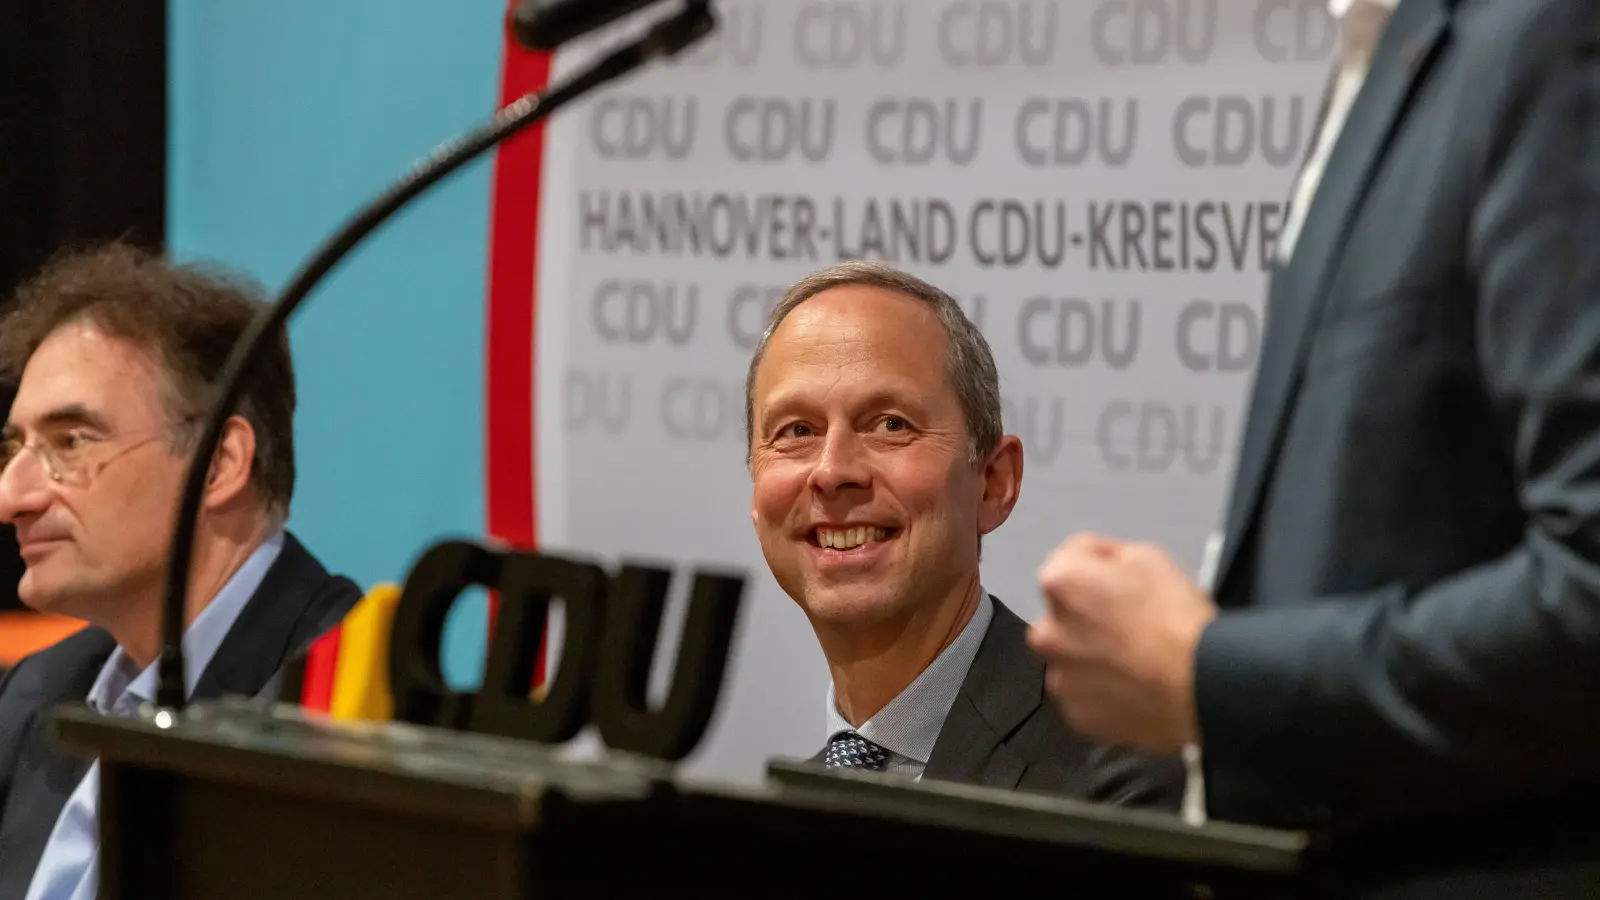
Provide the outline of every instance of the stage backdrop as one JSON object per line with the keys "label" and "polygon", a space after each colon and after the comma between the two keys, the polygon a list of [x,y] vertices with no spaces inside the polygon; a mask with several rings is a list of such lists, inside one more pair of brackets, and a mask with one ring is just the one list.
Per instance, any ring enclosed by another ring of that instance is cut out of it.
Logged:
{"label": "stage backdrop", "polygon": [[[480,169],[451,184],[376,241],[294,333],[310,402],[301,417],[306,485],[294,524],[367,580],[396,577],[433,534],[483,529],[613,563],[628,558],[741,567],[752,581],[725,697],[696,771],[752,779],[770,755],[807,756],[822,744],[826,672],[806,621],[768,577],[750,529],[742,428],[742,376],[768,307],[794,279],[842,258],[871,257],[899,265],[953,292],[988,336],[1001,368],[1005,424],[1027,447],[1023,497],[1009,523],[985,542],[984,584],[1025,617],[1040,611],[1033,575],[1048,551],[1075,529],[1157,540],[1193,568],[1221,515],[1261,332],[1265,276],[1292,175],[1309,145],[1336,33],[1320,0],[725,0],[721,34],[691,57],[609,88],[505,152],[489,178]],[[488,0],[441,9],[421,2],[384,5],[384,39],[363,37],[352,13],[299,4],[301,18],[193,4],[184,19],[266,46],[261,27],[295,46],[321,46],[321,62],[265,49],[241,54],[194,38],[179,48],[207,63],[189,71],[176,108],[175,232],[184,251],[232,256],[281,281],[287,264],[400,163],[487,110],[499,9]],[[507,97],[543,83],[551,61],[512,51],[500,76]],[[458,678],[470,678],[482,635],[463,625],[452,648]],[[555,78],[618,37],[616,30],[557,55]],[[256,108],[220,108],[248,93],[285,133],[264,141]],[[238,85],[217,87],[210,69],[243,66]],[[287,208],[272,224],[267,254],[257,212]],[[351,162],[349,181],[329,177],[328,156]],[[302,184],[286,156],[318,176]],[[428,100],[408,114],[407,87]]]}
{"label": "stage backdrop", "polygon": [[[178,258],[213,258],[241,267],[276,291],[335,228],[437,144],[489,117],[498,98],[504,0],[320,2],[218,3],[211,0],[173,0],[170,6],[169,246]],[[417,553],[442,534],[484,534],[484,315],[491,159],[485,158],[424,196],[368,240],[327,280],[291,326],[300,395],[297,428],[299,480],[289,526],[330,566],[368,585],[401,578]],[[447,672],[456,683],[471,684],[482,662],[482,602],[468,602],[452,620]]]}

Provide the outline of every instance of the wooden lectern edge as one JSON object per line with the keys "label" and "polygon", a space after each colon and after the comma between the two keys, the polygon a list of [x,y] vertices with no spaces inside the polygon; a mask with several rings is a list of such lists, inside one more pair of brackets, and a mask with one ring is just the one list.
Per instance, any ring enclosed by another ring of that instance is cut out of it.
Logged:
{"label": "wooden lectern edge", "polygon": [[[102,754],[114,744],[114,757],[154,771],[191,774],[255,789],[281,791],[291,788],[298,794],[367,805],[391,814],[420,816],[460,825],[526,829],[541,824],[541,805],[547,797],[558,794],[578,802],[597,804],[610,800],[635,801],[648,796],[656,787],[647,779],[605,770],[603,788],[541,778],[536,752],[533,763],[521,777],[501,779],[490,787],[457,777],[447,769],[426,771],[391,766],[381,770],[370,767],[382,754],[349,752],[336,759],[293,759],[261,764],[269,756],[257,747],[177,736],[149,721],[124,718],[108,719],[79,704],[58,707],[54,714],[55,737],[67,749],[87,756]],[[349,748],[356,748],[361,726],[302,711],[296,718],[323,723],[345,732]],[[569,775],[583,771],[584,764],[555,759],[548,753],[544,766],[558,766]],[[412,728],[385,723],[385,732]],[[340,737],[330,735],[326,745],[333,748]],[[529,750],[535,748],[522,742],[507,742]],[[266,713],[260,703],[250,708]]]}
{"label": "wooden lectern edge", "polygon": [[1102,851],[1186,863],[1219,864],[1257,872],[1292,875],[1306,871],[1314,845],[1309,833],[1222,822],[1191,825],[1175,814],[948,782],[907,782],[889,775],[849,770],[823,770],[804,762],[776,760],[769,763],[767,774],[789,802],[809,804],[828,811],[844,811],[853,797],[893,798],[900,808],[891,814],[908,821],[956,827],[974,827],[1011,837],[1039,839]]}
{"label": "wooden lectern edge", "polygon": [[[143,719],[106,719],[80,704],[56,709],[54,735],[69,749],[87,756],[105,754],[153,771],[190,774],[247,787],[360,804],[389,813],[472,826],[532,828],[543,824],[543,804],[557,798],[588,806],[640,802],[663,791],[755,801],[771,799],[822,812],[879,816],[906,822],[1187,864],[1217,865],[1268,874],[1299,875],[1311,868],[1309,834],[1230,823],[1191,825],[1172,814],[944,782],[908,782],[879,774],[832,770],[786,761],[770,762],[766,784],[749,786],[692,778],[665,762],[613,753],[597,763],[564,759],[557,749],[515,740],[390,723],[350,723],[295,708],[242,701],[224,701],[197,708],[202,717],[210,707],[226,715],[243,713],[257,722],[283,721],[287,728],[313,728],[317,758],[289,757],[290,739],[277,751],[262,746],[259,732],[232,741],[214,730],[201,735],[170,731]],[[441,740],[482,753],[483,767],[474,779],[448,761],[421,755],[402,766],[397,748]],[[486,778],[483,773],[497,763],[510,763]],[[380,732],[387,745],[374,746],[369,739]]]}

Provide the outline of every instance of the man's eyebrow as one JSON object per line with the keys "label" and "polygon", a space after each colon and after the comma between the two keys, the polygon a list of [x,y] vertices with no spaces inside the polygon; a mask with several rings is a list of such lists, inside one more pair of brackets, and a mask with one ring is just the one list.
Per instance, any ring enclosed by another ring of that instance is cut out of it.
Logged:
{"label": "man's eyebrow", "polygon": [[81,404],[76,403],[54,408],[38,418],[38,427],[86,426],[101,431],[110,431],[110,423],[103,415]]}
{"label": "man's eyebrow", "polygon": [[887,407],[902,407],[911,412],[921,412],[925,404],[914,392],[891,387],[878,390],[863,398],[862,405],[867,408],[876,409]]}
{"label": "man's eyebrow", "polygon": [[[874,390],[855,401],[856,405],[864,409],[875,410],[890,407],[899,407],[912,414],[924,414],[928,405],[911,390],[895,385]],[[785,414],[806,404],[806,399],[800,391],[778,387],[771,392],[764,402],[752,403],[752,418],[764,413],[769,416]]]}
{"label": "man's eyebrow", "polygon": [[752,416],[765,412],[771,414],[776,411],[781,411],[799,404],[799,399],[794,390],[786,390],[781,387],[771,392],[767,398],[754,398],[751,407]]}

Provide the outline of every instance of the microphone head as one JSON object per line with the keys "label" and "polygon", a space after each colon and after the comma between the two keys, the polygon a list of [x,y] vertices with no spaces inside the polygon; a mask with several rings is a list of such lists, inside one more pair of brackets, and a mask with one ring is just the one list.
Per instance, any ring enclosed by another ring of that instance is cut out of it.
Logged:
{"label": "microphone head", "polygon": [[508,14],[508,26],[515,40],[524,47],[536,51],[552,51],[567,43],[659,0],[519,0]]}

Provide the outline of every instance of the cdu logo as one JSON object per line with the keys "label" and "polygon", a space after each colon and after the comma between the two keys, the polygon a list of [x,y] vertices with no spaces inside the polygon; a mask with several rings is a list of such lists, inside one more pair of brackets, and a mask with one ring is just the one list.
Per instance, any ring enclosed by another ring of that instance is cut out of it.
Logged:
{"label": "cdu logo", "polygon": [[906,6],[902,2],[886,7],[875,5],[865,7],[847,2],[806,3],[800,9],[792,29],[795,58],[802,68],[814,70],[847,70],[859,67],[892,68],[898,65],[905,55],[907,44]]}
{"label": "cdu logo", "polygon": [[944,8],[937,20],[937,45],[942,60],[953,69],[1003,67],[1017,61],[1030,68],[1045,66],[1055,60],[1058,34],[1057,4],[1052,2],[985,0],[981,2],[957,1]]}
{"label": "cdu logo", "polygon": [[628,161],[659,158],[682,160],[693,152],[698,106],[695,96],[669,97],[656,98],[636,97],[605,97],[597,102],[590,117],[590,139],[597,156],[602,159]]}
{"label": "cdu logo", "polygon": [[594,330],[603,342],[639,345],[657,343],[682,346],[691,341],[695,333],[699,310],[699,285],[691,283],[655,282],[646,280],[609,278],[598,284],[591,303],[591,319]]}
{"label": "cdu logo", "polygon": [[[394,611],[388,671],[395,720],[545,743],[564,743],[592,723],[610,748],[673,761],[686,757],[704,736],[720,694],[744,587],[741,576],[696,571],[671,685],[660,709],[650,708],[647,691],[671,574],[663,569],[629,563],[612,575],[591,563],[527,551],[499,550],[463,540],[433,546],[414,565]],[[480,690],[464,694],[445,686],[438,655],[446,618],[460,592],[475,585],[498,593],[500,605]],[[553,600],[562,601],[566,621],[557,669],[538,700],[530,696]]]}
{"label": "cdu logo", "polygon": [[1102,0],[1090,19],[1090,39],[1096,59],[1106,67],[1143,66],[1182,63],[1197,65],[1210,61],[1217,44],[1218,0]]}

